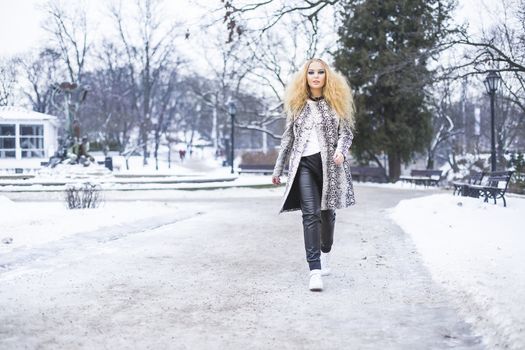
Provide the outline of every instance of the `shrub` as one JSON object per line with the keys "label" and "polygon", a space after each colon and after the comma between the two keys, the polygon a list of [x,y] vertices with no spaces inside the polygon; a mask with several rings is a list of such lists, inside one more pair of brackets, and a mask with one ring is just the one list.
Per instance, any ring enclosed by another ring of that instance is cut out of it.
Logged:
{"label": "shrub", "polygon": [[74,209],[97,208],[101,204],[102,200],[101,193],[101,189],[100,185],[87,182],[86,183],[76,184],[71,184],[66,187],[65,192],[65,198],[68,209]]}

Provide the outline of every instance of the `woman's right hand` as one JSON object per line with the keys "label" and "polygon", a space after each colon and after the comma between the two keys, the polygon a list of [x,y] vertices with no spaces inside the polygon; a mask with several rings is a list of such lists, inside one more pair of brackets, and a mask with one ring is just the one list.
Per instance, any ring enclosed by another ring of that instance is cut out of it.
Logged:
{"label": "woman's right hand", "polygon": [[282,182],[281,181],[279,176],[273,176],[272,178],[272,182],[274,185],[278,185]]}

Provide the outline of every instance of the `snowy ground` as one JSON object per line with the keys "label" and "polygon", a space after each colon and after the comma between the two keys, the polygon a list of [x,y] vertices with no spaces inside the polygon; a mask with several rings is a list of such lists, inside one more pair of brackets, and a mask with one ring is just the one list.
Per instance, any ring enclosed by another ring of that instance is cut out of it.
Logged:
{"label": "snowy ground", "polygon": [[0,195],[0,212],[2,213],[0,238],[3,242],[0,246],[0,256],[11,252],[16,249],[32,249],[46,243],[62,239],[75,234],[119,226],[138,220],[149,220],[154,221],[167,215],[180,216],[184,206],[171,203],[143,202],[113,203],[109,202],[96,209],[86,210],[68,210],[63,202],[49,202],[45,203],[39,202],[21,203],[13,202]]}
{"label": "snowy ground", "polygon": [[[23,201],[14,201],[0,194],[0,212],[2,213],[0,231],[0,256],[11,252],[16,249],[32,249],[46,243],[58,240],[81,233],[124,226],[137,221],[148,222],[158,222],[169,216],[175,222],[195,211],[184,204],[185,201],[225,198],[238,198],[279,197],[282,191],[278,188],[268,189],[264,191],[247,188],[221,189],[209,191],[168,191],[140,192],[131,197],[122,192],[109,192],[104,194],[102,204],[98,208],[86,210],[70,210],[66,208],[62,193],[48,193],[43,199],[41,194],[27,198]],[[21,196],[16,194],[15,199],[20,200]]]}
{"label": "snowy ground", "polygon": [[474,325],[477,332],[482,335],[489,349],[525,349],[525,238],[523,226],[523,216],[525,212],[525,197],[507,195],[508,207],[498,206],[472,198],[453,196],[448,193],[401,201],[391,213],[391,217],[411,236],[434,278],[452,294],[457,305],[466,320]]}
{"label": "snowy ground", "polygon": [[[109,191],[155,190],[205,189],[216,189],[233,187],[254,186],[272,186],[268,176],[246,174],[240,175],[231,175],[228,170],[211,174],[201,174],[190,176],[165,176],[137,175],[137,177],[120,178],[102,178],[98,177],[66,179],[55,178],[47,180],[8,180],[10,185],[7,185],[5,180],[0,180],[0,192],[63,192],[68,185],[75,184],[81,184],[88,181],[100,185],[101,189]],[[283,178],[283,183],[287,182]]]}
{"label": "snowy ground", "polygon": [[433,186],[426,186],[402,181],[398,181],[395,183],[385,183],[363,182],[359,182],[357,186],[363,186],[372,187],[385,188],[411,191],[418,190],[435,191],[441,188],[437,188]]}
{"label": "snowy ground", "polygon": [[[47,235],[50,240],[33,243],[28,241],[0,254],[0,349],[34,348],[155,348],[200,349],[218,348],[239,349],[253,348],[270,349],[324,348],[333,349],[485,349],[482,339],[456,310],[444,288],[433,280],[413,242],[387,215],[387,211],[401,200],[432,194],[432,191],[410,191],[377,187],[356,186],[358,205],[338,212],[333,260],[333,275],[325,278],[325,291],[313,294],[307,290],[307,266],[304,260],[300,212],[276,215],[282,189],[227,189],[212,191],[152,191],[110,192],[97,224],[87,232],[78,230],[95,219],[87,209],[80,214],[69,213],[54,201],[43,202],[40,193],[39,204],[18,201],[36,193],[3,193],[16,203],[2,198],[2,210],[25,211],[27,216],[9,219],[21,226],[19,235],[14,235],[12,244],[26,235]],[[73,224],[59,235],[52,222],[60,217]],[[39,220],[34,226],[30,224],[33,216]]]}
{"label": "snowy ground", "polygon": [[88,167],[80,165],[68,165],[60,164],[54,168],[43,168],[31,175],[32,177],[24,179],[16,178],[20,174],[0,175],[0,192],[62,192],[67,185],[80,183],[88,181],[99,185],[103,190],[114,191],[147,190],[208,189],[213,189],[244,186],[250,186],[271,185],[271,181],[268,176],[249,174],[231,174],[231,169],[221,165],[222,160],[211,157],[205,158],[198,152],[194,152],[193,157],[187,159],[183,162],[176,160],[169,169],[165,161],[159,162],[159,170],[155,169],[154,160],[150,160],[149,165],[143,166],[141,157],[133,157],[129,158],[130,170],[123,170],[122,165],[124,158],[120,156],[115,156],[114,161],[118,170],[111,172],[103,166],[95,164]]}
{"label": "snowy ground", "polygon": [[[101,166],[46,168],[32,180],[0,179],[1,184],[14,183],[0,188],[0,348],[217,348],[296,348],[322,346],[329,348],[390,349],[525,349],[525,239],[519,224],[525,209],[525,198],[509,195],[507,208],[413,184],[356,184],[358,206],[338,213],[336,244],[334,251],[335,274],[325,280],[326,290],[317,296],[307,292],[299,213],[275,216],[283,188],[252,188],[269,184],[270,176],[233,175],[209,154],[195,152],[192,158],[174,161],[169,169],[164,161],[156,171],[153,162],[144,167],[140,156],[129,159],[130,170],[124,170],[124,158],[114,157],[115,172],[111,173]],[[48,186],[37,182],[80,182],[87,179],[101,183],[106,201],[95,210],[67,210],[63,203],[63,186]]]}

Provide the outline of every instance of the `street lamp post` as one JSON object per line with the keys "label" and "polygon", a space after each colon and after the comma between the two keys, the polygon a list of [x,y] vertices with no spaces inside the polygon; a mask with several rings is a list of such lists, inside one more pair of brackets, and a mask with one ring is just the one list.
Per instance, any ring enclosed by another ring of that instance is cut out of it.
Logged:
{"label": "street lamp post", "polygon": [[487,92],[490,96],[491,106],[491,171],[496,171],[496,159],[495,136],[495,120],[494,122],[495,117],[494,104],[495,94],[499,87],[501,80],[500,75],[495,71],[490,71],[484,82]]}
{"label": "street lamp post", "polygon": [[234,101],[230,101],[228,104],[228,110],[231,117],[231,146],[230,150],[231,154],[231,172],[233,175],[234,171],[234,121],[236,113],[236,106]]}

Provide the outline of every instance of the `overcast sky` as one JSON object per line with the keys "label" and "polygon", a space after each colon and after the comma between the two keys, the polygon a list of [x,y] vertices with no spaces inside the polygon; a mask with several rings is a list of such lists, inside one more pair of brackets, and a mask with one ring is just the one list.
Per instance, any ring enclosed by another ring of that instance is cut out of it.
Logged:
{"label": "overcast sky", "polygon": [[[39,8],[46,0],[0,0],[0,57],[24,52],[40,46],[46,37],[46,33],[41,27],[41,22],[44,16],[43,11]],[[473,30],[477,31],[483,25],[493,22],[494,17],[499,12],[493,9],[500,1],[459,0],[459,6],[454,18],[460,22],[468,22]],[[191,4],[190,0],[172,0],[166,2],[166,16],[172,16],[183,22],[195,23],[204,11]],[[88,4],[90,13],[94,14],[93,18],[99,19],[104,17],[102,12],[106,9],[108,0],[89,0]],[[219,0],[201,0],[200,3],[204,4],[208,3],[210,8],[217,7]],[[97,23],[96,27],[101,27],[102,23]]]}
{"label": "overcast sky", "polygon": [[[0,57],[5,56],[22,53],[36,47],[40,47],[43,40],[45,40],[48,34],[42,28],[41,24],[45,16],[42,6],[48,1],[45,0],[0,0]],[[193,0],[168,0],[163,3],[163,14],[169,18],[174,18],[177,22],[192,23],[196,23],[204,10],[193,4]],[[93,28],[97,28],[96,32],[105,32],[99,28],[106,28],[113,29],[112,24],[108,22],[108,5],[112,0],[84,0],[88,10],[88,20]],[[208,0],[210,7],[214,6],[215,8],[221,3],[217,0]],[[69,3],[74,4],[80,2],[77,0],[61,0],[65,3]],[[123,0],[123,3],[130,2],[132,0]],[[206,3],[206,0],[199,2]]]}

